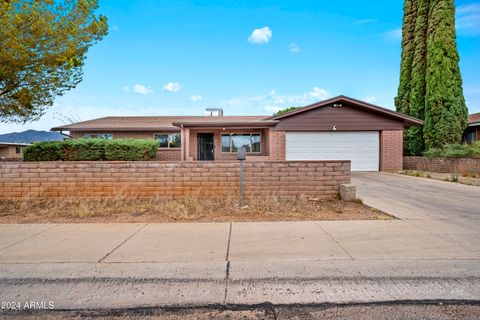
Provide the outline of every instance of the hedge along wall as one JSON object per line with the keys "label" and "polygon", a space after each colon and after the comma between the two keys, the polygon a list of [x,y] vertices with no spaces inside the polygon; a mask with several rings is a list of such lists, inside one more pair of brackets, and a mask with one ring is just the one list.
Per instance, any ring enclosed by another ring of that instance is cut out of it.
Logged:
{"label": "hedge along wall", "polygon": [[403,169],[408,170],[430,171],[431,172],[446,173],[469,174],[480,174],[480,158],[429,158],[418,156],[405,156],[403,162]]}
{"label": "hedge along wall", "polygon": [[[113,197],[118,196],[156,198],[201,197],[206,196],[212,197],[239,196],[239,162],[175,162],[175,163],[143,161],[141,162],[38,162],[0,163],[0,199],[37,198],[44,197],[51,198],[66,197],[70,198],[85,197]],[[269,162],[244,162],[245,197],[261,197],[270,196],[288,199],[307,197],[333,198],[338,194],[340,184],[350,182],[350,161],[273,161]]]}

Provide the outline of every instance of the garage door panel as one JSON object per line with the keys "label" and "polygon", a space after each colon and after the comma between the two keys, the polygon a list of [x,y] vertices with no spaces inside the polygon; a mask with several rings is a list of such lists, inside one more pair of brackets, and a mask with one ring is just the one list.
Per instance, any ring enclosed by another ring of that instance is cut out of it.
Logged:
{"label": "garage door panel", "polygon": [[379,171],[379,131],[359,131],[357,132],[287,132],[286,137],[286,160],[350,160],[352,163],[352,171]]}

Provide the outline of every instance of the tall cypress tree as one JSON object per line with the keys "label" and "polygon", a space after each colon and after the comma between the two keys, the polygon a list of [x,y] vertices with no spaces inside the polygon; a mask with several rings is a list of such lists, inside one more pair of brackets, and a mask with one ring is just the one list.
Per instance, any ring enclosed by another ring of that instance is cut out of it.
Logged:
{"label": "tall cypress tree", "polygon": [[430,0],[427,36],[427,53],[426,86],[425,113],[424,136],[427,149],[432,148],[440,148],[447,143],[459,143],[467,123],[468,112],[463,95],[462,82],[459,66],[459,57],[456,46],[455,13],[454,0]]}
{"label": "tall cypress tree", "polygon": [[[411,81],[411,87],[409,107],[409,115],[423,120],[425,116],[426,72],[427,44],[427,36],[429,9],[430,0],[418,0],[418,4],[415,24],[414,39],[414,50],[412,70]],[[409,154],[416,155],[421,155],[424,150],[424,145],[423,128],[420,126],[412,126],[406,133],[405,148]]]}
{"label": "tall cypress tree", "polygon": [[396,111],[407,114],[409,113],[410,93],[411,88],[410,86],[414,48],[414,36],[417,7],[417,0],[405,0],[404,5],[404,12],[402,30],[402,49],[400,73],[400,79],[397,96],[395,100]]}

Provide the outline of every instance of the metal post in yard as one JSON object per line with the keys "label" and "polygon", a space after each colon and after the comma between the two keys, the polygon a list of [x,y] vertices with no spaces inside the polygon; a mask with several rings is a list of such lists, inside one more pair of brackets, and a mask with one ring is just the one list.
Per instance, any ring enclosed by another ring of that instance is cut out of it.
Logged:
{"label": "metal post in yard", "polygon": [[240,205],[243,206],[244,202],[244,168],[243,164],[244,160],[240,160]]}
{"label": "metal post in yard", "polygon": [[244,163],[243,163],[246,158],[246,150],[242,148],[237,151],[237,158],[240,162],[240,205],[243,206],[244,202]]}

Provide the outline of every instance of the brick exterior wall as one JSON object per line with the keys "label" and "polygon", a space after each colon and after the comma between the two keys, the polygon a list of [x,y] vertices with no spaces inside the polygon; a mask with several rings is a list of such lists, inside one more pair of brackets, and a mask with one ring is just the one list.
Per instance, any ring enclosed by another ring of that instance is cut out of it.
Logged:
{"label": "brick exterior wall", "polygon": [[475,174],[480,174],[480,159],[466,158],[435,158],[429,159],[425,157],[415,156],[404,156],[403,168],[406,170],[414,170],[427,171],[441,173]]}
{"label": "brick exterior wall", "polygon": [[181,149],[174,149],[162,148],[158,148],[157,151],[156,160],[161,161],[180,161],[181,159]]}
{"label": "brick exterior wall", "polygon": [[397,171],[402,170],[403,154],[403,130],[384,130],[380,132],[380,171]]}
{"label": "brick exterior wall", "polygon": [[286,132],[284,131],[277,131],[273,129],[269,131],[269,136],[268,136],[270,148],[270,159],[273,160],[285,160],[286,156],[286,139],[285,141]]}
{"label": "brick exterior wall", "polygon": [[[46,197],[56,198],[63,197],[75,198],[84,197],[112,197],[117,196],[159,198],[199,197],[205,196],[214,197],[239,196],[239,162],[66,162],[2,162],[0,166],[0,199],[20,199]],[[271,197],[290,199],[306,197],[315,197],[327,199],[335,197],[339,191],[339,184],[350,182],[350,161],[266,161],[266,162],[245,162],[245,197]]]}

